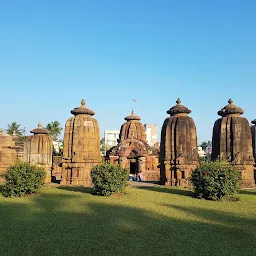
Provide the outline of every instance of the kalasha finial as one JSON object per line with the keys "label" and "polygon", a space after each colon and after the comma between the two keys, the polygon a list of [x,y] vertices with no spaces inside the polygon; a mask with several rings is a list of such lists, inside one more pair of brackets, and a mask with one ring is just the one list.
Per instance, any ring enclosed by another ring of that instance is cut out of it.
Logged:
{"label": "kalasha finial", "polygon": [[233,104],[233,100],[231,99],[229,99],[228,103],[231,104]]}
{"label": "kalasha finial", "polygon": [[86,105],[86,103],[84,99],[81,100],[81,105],[84,106]]}
{"label": "kalasha finial", "polygon": [[39,121],[38,127],[41,128],[43,127],[42,123],[40,122]]}
{"label": "kalasha finial", "polygon": [[176,102],[178,106],[179,105],[181,104],[181,99],[179,97]]}
{"label": "kalasha finial", "polygon": [[134,116],[134,110],[132,110],[131,115]]}

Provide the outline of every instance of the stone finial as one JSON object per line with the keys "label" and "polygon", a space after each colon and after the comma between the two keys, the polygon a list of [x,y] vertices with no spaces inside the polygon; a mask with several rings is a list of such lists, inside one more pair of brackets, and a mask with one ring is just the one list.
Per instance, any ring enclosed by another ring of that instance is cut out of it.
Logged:
{"label": "stone finial", "polygon": [[81,101],[81,106],[85,106],[86,104],[85,100],[83,98]]}
{"label": "stone finial", "polygon": [[218,115],[223,116],[221,117],[225,117],[233,114],[242,115],[244,112],[245,111],[241,108],[235,105],[232,99],[229,99],[228,102],[229,104],[227,105],[219,111],[218,110]]}
{"label": "stone finial", "polygon": [[181,99],[179,97],[176,101],[177,105],[180,105],[181,103]]}
{"label": "stone finial", "polygon": [[167,113],[171,115],[172,116],[179,114],[190,114],[191,112],[191,110],[190,110],[186,107],[181,104],[181,100],[179,97],[176,101],[177,104],[168,110]]}
{"label": "stone finial", "polygon": [[38,127],[30,131],[32,133],[35,135],[38,134],[49,134],[50,133],[49,130],[45,129],[42,124],[43,123],[39,122]]}
{"label": "stone finial", "polygon": [[87,106],[86,108],[86,103],[84,99],[82,99],[81,102],[81,106],[73,109],[72,111],[71,109],[71,113],[74,115],[83,114],[94,116],[93,115],[96,113],[90,109]]}
{"label": "stone finial", "polygon": [[131,114],[132,115],[125,117],[126,122],[127,121],[131,121],[134,120],[139,121],[142,119],[140,117],[135,115],[133,108]]}

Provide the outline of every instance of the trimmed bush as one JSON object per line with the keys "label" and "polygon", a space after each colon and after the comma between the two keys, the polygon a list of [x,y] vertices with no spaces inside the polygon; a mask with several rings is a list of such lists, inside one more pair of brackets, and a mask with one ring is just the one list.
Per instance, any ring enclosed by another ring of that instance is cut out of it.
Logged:
{"label": "trimmed bush", "polygon": [[237,170],[231,165],[227,162],[218,160],[213,162],[207,161],[201,162],[201,164],[192,172],[191,179],[194,189],[194,193],[196,197],[201,198],[213,200],[232,200],[234,199],[233,195],[239,192],[240,187],[239,182],[241,178],[240,171]]}
{"label": "trimmed bush", "polygon": [[127,183],[129,175],[128,171],[120,166],[115,166],[108,163],[104,163],[106,164],[101,164],[96,166],[92,168],[91,173],[92,181],[94,185],[94,189],[96,193],[105,196],[109,196],[115,193],[120,193],[127,185]]}
{"label": "trimmed bush", "polygon": [[5,183],[2,189],[2,193],[7,197],[19,197],[23,196],[27,194],[30,194],[38,192],[44,183],[45,177],[45,171],[43,167],[39,167],[35,165],[32,165],[26,162],[19,162],[14,165],[9,167],[8,171],[5,175]]}

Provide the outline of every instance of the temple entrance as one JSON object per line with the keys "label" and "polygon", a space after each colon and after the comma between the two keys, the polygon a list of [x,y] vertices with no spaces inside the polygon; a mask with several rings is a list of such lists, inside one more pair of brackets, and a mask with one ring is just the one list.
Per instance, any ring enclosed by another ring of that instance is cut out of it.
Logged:
{"label": "temple entrance", "polygon": [[131,160],[130,163],[130,174],[131,174],[135,175],[138,171],[136,159],[135,161]]}

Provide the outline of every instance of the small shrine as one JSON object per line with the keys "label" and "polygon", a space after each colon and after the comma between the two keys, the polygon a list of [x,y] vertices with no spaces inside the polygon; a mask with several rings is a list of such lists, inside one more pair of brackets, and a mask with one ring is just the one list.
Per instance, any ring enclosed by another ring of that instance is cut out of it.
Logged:
{"label": "small shrine", "polygon": [[90,173],[92,167],[100,163],[101,163],[100,144],[100,131],[98,121],[91,117],[96,113],[90,109],[86,107],[86,104],[84,100],[81,101],[81,106],[70,111],[75,116],[69,118],[66,122],[64,136],[63,155],[62,164],[62,177],[61,184],[63,185],[78,186],[76,185],[88,186],[92,186],[92,183]]}
{"label": "small shrine", "polygon": [[151,148],[146,141],[146,134],[144,126],[140,121],[142,119],[132,111],[131,115],[125,117],[126,122],[121,126],[120,133],[117,145],[108,150],[106,158],[110,161],[111,164],[120,165],[128,170],[131,176],[136,177],[139,173],[143,181],[158,181],[160,176],[159,173],[158,163],[159,165],[158,150],[155,148]]}
{"label": "small shrine", "polygon": [[230,99],[225,107],[221,109],[217,114],[222,117],[215,122],[213,130],[212,147],[212,160],[220,159],[230,162],[230,164],[235,165],[237,169],[241,171],[242,179],[241,183],[241,187],[255,187],[254,174],[254,161],[252,143],[252,137],[249,123],[247,119],[241,116],[244,112],[244,110],[234,104],[232,99]]}
{"label": "small shrine", "polygon": [[199,165],[199,157],[197,145],[197,138],[196,127],[194,122],[192,118],[187,115],[191,113],[189,109],[181,104],[181,100],[178,98],[176,103],[178,103],[166,112],[171,116],[166,118],[162,127],[161,135],[160,158],[160,184],[172,186],[189,187],[190,183],[189,179],[190,179],[192,171]]}
{"label": "small shrine", "polygon": [[45,182],[50,184],[51,180],[52,156],[53,150],[53,145],[52,138],[47,134],[51,133],[46,129],[43,127],[41,123],[39,123],[37,128],[34,129],[29,132],[35,134],[27,137],[25,142],[23,160],[26,162],[40,166],[44,167],[44,168],[46,172],[46,178]]}

